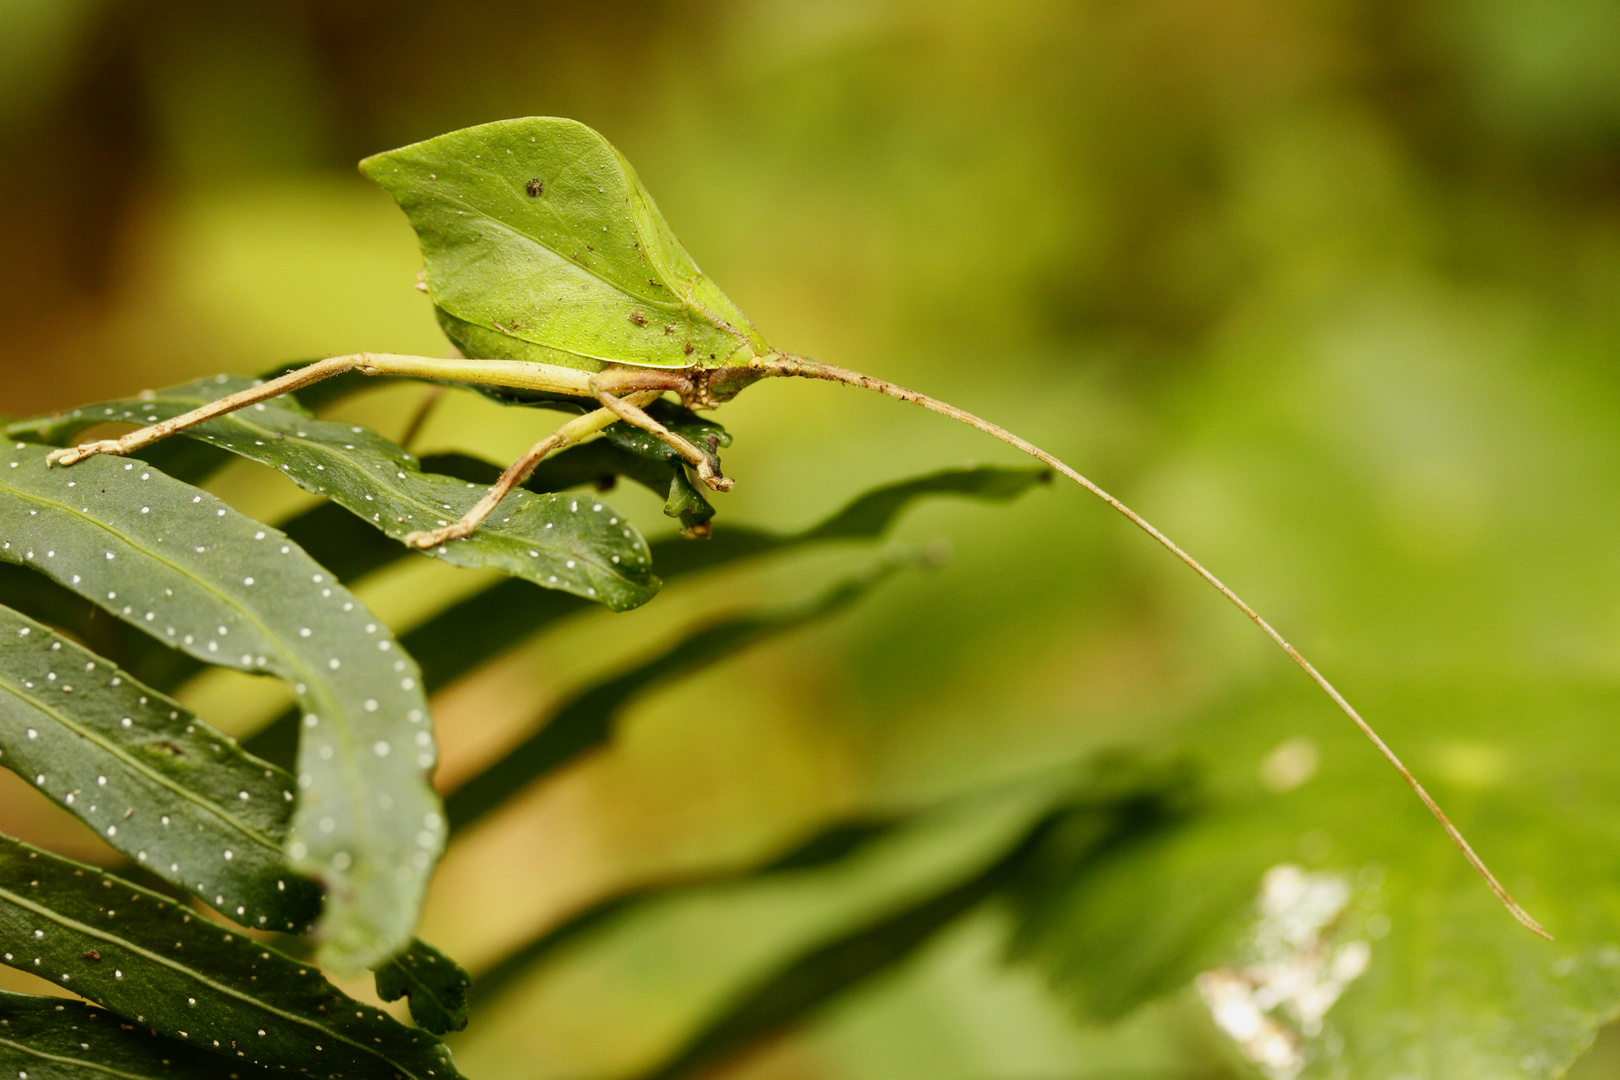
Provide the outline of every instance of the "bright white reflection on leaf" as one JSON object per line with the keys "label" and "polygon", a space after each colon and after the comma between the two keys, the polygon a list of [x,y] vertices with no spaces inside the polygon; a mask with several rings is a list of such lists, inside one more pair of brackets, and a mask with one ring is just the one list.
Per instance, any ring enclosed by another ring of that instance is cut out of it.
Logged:
{"label": "bright white reflection on leaf", "polygon": [[1307,1063],[1306,1041],[1322,1034],[1324,1018],[1346,987],[1367,969],[1371,947],[1361,939],[1336,944],[1331,933],[1352,897],[1349,881],[1342,875],[1309,873],[1289,863],[1270,868],[1262,878],[1257,917],[1246,948],[1252,960],[1241,968],[1225,967],[1203,972],[1196,984],[1217,1025],[1236,1042],[1243,1053],[1273,1080],[1293,1080]]}

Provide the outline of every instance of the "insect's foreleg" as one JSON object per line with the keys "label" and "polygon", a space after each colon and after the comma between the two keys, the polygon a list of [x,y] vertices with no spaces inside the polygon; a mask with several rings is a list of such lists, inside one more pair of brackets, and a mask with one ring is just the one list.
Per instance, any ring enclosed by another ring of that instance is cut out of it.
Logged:
{"label": "insect's foreleg", "polygon": [[716,491],[730,491],[734,482],[721,473],[717,457],[661,424],[634,402],[635,394],[625,394],[625,390],[641,390],[653,384],[661,392],[665,389],[686,390],[691,387],[689,376],[684,372],[647,371],[638,369],[610,369],[592,377],[589,387],[599,402],[619,419],[634,427],[652,434],[671,448],[685,461],[692,466],[705,485]]}
{"label": "insect's foreleg", "polygon": [[[408,545],[424,550],[468,536],[487,518],[510,492],[524,483],[544,458],[595,433],[617,421],[620,417],[606,407],[573,419],[533,445],[507,469],[478,502],[459,520],[443,528],[409,533],[403,540]],[[661,394],[662,390],[650,390],[630,395],[628,400],[637,406],[647,404]]]}
{"label": "insect's foreleg", "polygon": [[168,436],[214,418],[349,371],[372,375],[389,375],[490,384],[579,396],[591,396],[590,374],[560,366],[518,361],[454,359],[450,360],[386,353],[358,353],[321,360],[236,394],[228,395],[197,409],[135,431],[117,439],[103,440],[54,451],[47,457],[50,464],[71,465],[93,454],[125,455]]}
{"label": "insect's foreleg", "polygon": [[52,451],[47,458],[47,464],[71,465],[93,454],[126,455],[180,431],[255,403],[300,389],[338,374],[364,367],[366,354],[354,354],[321,360],[246,390],[223,397],[191,411],[135,431],[116,439],[101,440]]}

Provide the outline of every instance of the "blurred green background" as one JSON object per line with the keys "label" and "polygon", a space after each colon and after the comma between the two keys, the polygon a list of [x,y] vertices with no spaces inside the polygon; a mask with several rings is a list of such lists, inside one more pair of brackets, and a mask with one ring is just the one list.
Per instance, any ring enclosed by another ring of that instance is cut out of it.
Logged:
{"label": "blurred green background", "polygon": [[[1557,802],[1587,762],[1620,753],[1611,723],[1620,673],[1620,4],[1593,0],[627,0],[582,4],[352,0],[0,0],[0,412],[18,417],[205,375],[364,349],[442,354],[446,347],[413,280],[421,260],[403,215],[353,168],[361,156],[478,122],[528,114],[570,115],[601,130],[627,154],[692,254],[777,346],[900,381],[998,421],[1087,471],[1196,553],[1334,677],[1442,797],[1505,785],[1514,806]],[[951,541],[949,566],[900,579],[850,615],[708,673],[638,708],[619,740],[470,834],[446,858],[422,933],[475,970],[607,890],[672,872],[748,862],[840,812],[917,804],[1106,745],[1181,745],[1249,778],[1284,737],[1311,739],[1324,774],[1359,777],[1405,832],[1438,837],[1400,785],[1255,630],[1140,535],[1075,489],[1052,486],[1007,507],[938,503],[906,519],[905,539]],[[751,1080],[1219,1076],[1230,1066],[1198,1009],[1174,1000],[1106,1030],[1075,1024],[1033,971],[999,963],[1003,926],[986,915],[860,996],[723,1072]],[[719,520],[787,529],[809,524],[875,484],[970,460],[1014,463],[1012,451],[937,417],[836,387],[785,383],[754,388],[719,415],[735,436]],[[854,556],[837,552],[672,591],[639,612],[576,622],[438,697],[447,784],[507,746],[537,706],[662,641],[697,615],[760,596],[804,596]],[[621,1069],[679,1013],[652,943],[503,999],[456,1043],[469,1075],[578,1079]],[[511,458],[548,420],[457,395],[433,415],[418,446]],[[360,590],[397,627],[482,579],[418,561]],[[94,837],[12,783],[0,827],[93,858]],[[277,691],[241,677],[190,688],[206,715],[244,731],[277,711]],[[1531,909],[1563,906],[1516,855],[1556,841],[1531,835],[1481,846]],[[305,498],[277,479],[240,466],[220,489],[251,512],[279,513]],[[347,403],[344,413],[397,435],[421,396],[406,386]],[[650,495],[614,493],[650,534],[670,529]],[[1266,818],[1287,842],[1304,830],[1281,795]],[[1620,820],[1571,809],[1592,845]],[[1587,1075],[1620,1073],[1602,1042]]]}

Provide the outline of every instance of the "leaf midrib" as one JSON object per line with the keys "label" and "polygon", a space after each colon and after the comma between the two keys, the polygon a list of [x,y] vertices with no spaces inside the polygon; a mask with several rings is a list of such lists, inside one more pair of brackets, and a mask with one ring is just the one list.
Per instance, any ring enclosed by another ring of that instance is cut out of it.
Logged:
{"label": "leaf midrib", "polygon": [[[333,1038],[371,1055],[417,1080],[424,1080],[385,1053],[305,1017],[279,1009],[261,1000],[176,963],[166,957],[109,932],[88,925],[68,916],[31,902],[7,888],[0,886],[0,896],[19,907],[32,912],[64,928],[117,946],[211,989],[222,995],[236,999],[295,1025],[300,1025]],[[155,894],[147,893],[148,899],[161,900]],[[251,939],[239,939],[257,946]]]}
{"label": "leaf midrib", "polygon": [[[6,482],[0,481],[0,487],[22,498],[29,499],[48,507],[54,507],[117,537],[134,549],[190,579],[240,613],[251,623],[261,628],[267,638],[282,644],[281,654],[290,661],[290,665],[304,674],[307,687],[326,687],[326,682],[315,674],[315,669],[305,664],[294,650],[287,648],[280,635],[273,633],[265,623],[219,589],[166,557],[135,541],[110,525],[73,508],[32,492],[23,492]],[[351,807],[358,811],[350,815],[350,820],[365,823],[361,829],[365,843],[356,842],[359,849],[370,851],[372,831],[369,827],[369,815],[363,812],[366,802],[358,793],[362,790],[359,770],[355,767],[358,757],[351,725],[347,720],[347,712],[341,708],[336,711],[346,721],[336,726],[345,745],[344,762],[350,783],[343,790]],[[324,698],[336,704],[336,695],[323,693]]]}
{"label": "leaf midrib", "polygon": [[109,740],[95,729],[77,723],[55,708],[44,703],[43,699],[18,689],[15,682],[0,674],[0,686],[54,720],[63,727],[100,746],[114,757],[126,762],[135,771],[143,774],[224,822],[254,842],[268,848],[279,857],[281,853],[279,841],[260,831],[238,821],[213,801],[203,799],[196,793],[136,758],[120,744]]}
{"label": "leaf midrib", "polygon": [[[407,177],[405,182],[428,200],[467,208],[480,221],[495,224],[551,253],[568,264],[577,268],[616,292],[661,309],[673,311],[679,310],[688,297],[669,289],[671,296],[677,296],[682,303],[674,303],[662,299],[644,296],[606,277],[600,272],[582,264],[526,230],[504,222],[459,197],[433,191],[417,180]],[[499,175],[485,170],[477,170],[496,180],[503,180]],[[638,226],[636,230],[638,238],[644,241]],[[571,348],[560,351],[575,352]]]}
{"label": "leaf midrib", "polygon": [[[645,589],[593,555],[561,546],[558,542],[522,536],[486,522],[481,528],[525,546],[549,548],[563,558],[574,558],[589,564],[610,578],[630,588]],[[309,440],[306,435],[299,444],[307,449],[324,451],[332,460],[341,461],[360,475],[366,475],[361,462],[346,451],[325,442]],[[274,429],[256,424],[243,409],[215,419],[230,420],[254,432],[273,436],[279,433]],[[396,493],[397,497],[437,521],[442,509],[408,493]],[[250,460],[258,460],[224,442],[221,436],[198,431],[199,436],[231,452]],[[214,399],[191,398],[166,394],[157,399],[183,404],[195,401],[197,406],[208,404]],[[263,402],[266,412],[275,411],[313,423],[327,424],[332,422],[313,419]],[[419,477],[428,477],[417,462],[409,461],[401,464],[411,467]],[[534,493],[513,491],[513,495],[539,498]],[[325,497],[331,499],[330,493],[318,492]],[[269,462],[259,462],[273,468]]]}
{"label": "leaf midrib", "polygon": [[111,1076],[123,1078],[127,1080],[150,1080],[150,1074],[129,1073],[97,1062],[50,1053],[9,1038],[0,1037],[0,1045],[7,1046],[42,1060],[93,1069]]}

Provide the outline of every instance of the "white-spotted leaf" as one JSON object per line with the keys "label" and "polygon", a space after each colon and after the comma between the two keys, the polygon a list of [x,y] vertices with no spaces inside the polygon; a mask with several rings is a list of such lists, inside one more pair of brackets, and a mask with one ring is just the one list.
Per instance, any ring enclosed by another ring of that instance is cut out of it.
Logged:
{"label": "white-spotted leaf", "polygon": [[281,848],[294,800],[293,777],[241,750],[233,739],[203,723],[177,703],[140,683],[102,658],[8,608],[0,607],[0,762],[86,824],[107,843],[145,869],[195,895],[243,925],[295,933],[305,931],[320,911],[320,889],[312,882],[291,873]]}
{"label": "white-spotted leaf", "polygon": [[[249,407],[190,429],[185,434],[275,468],[306,490],[331,499],[392,538],[454,522],[484,494],[485,486],[421,470],[418,460],[393,442],[362,426],[317,420],[286,397]],[[518,490],[508,495],[496,512],[469,537],[433,549],[432,554],[461,567],[488,567],[622,610],[647,602],[658,590],[645,541],[634,527],[601,498]],[[166,419],[253,385],[253,380],[219,375],[139,398],[92,405],[45,419],[14,424],[7,430],[14,436],[59,444],[96,424],[118,420],[144,425]]]}
{"label": "white-spotted leaf", "polygon": [[[0,991],[0,1076],[36,1080],[218,1080],[224,1062],[217,1055],[135,1025],[109,1011],[75,1000]],[[235,1062],[229,1065],[229,1074],[240,1080],[266,1080],[279,1072]]]}
{"label": "white-spotted leaf", "polygon": [[326,910],[320,925],[323,963],[341,971],[357,971],[387,959],[409,942],[429,874],[443,843],[439,801],[426,780],[437,755],[417,666],[376,618],[285,536],[242,515],[217,499],[140,463],[97,455],[69,468],[47,468],[45,447],[16,443],[0,453],[0,558],[38,570],[171,646],[211,663],[279,676],[292,685],[304,718],[298,758],[299,799],[286,846],[291,864],[327,886]]}
{"label": "white-spotted leaf", "polygon": [[411,1015],[418,1025],[436,1034],[466,1029],[468,1019],[468,993],[472,979],[455,961],[425,942],[417,940],[405,951],[377,970],[374,982],[378,995],[383,1001],[395,1001],[403,997],[408,998]]}
{"label": "white-spotted leaf", "polygon": [[138,1025],[220,1055],[221,1077],[233,1061],[312,1076],[389,1080],[447,1080],[457,1075],[447,1050],[427,1033],[403,1026],[385,1013],[344,996],[313,968],[191,912],[181,905],[96,869],[45,853],[11,838],[0,838],[0,962],[36,975],[133,1020]]}

